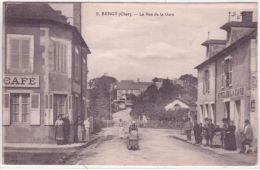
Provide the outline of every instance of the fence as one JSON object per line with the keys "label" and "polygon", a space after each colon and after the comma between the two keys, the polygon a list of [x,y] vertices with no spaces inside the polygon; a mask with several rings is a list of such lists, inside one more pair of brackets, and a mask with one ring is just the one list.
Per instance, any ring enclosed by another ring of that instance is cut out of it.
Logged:
{"label": "fence", "polygon": [[[180,130],[183,129],[184,125],[184,122],[167,121],[160,120],[148,120],[148,121],[146,125],[147,128],[159,128],[172,129],[176,129]],[[142,121],[137,121],[138,124],[141,128],[142,126]]]}

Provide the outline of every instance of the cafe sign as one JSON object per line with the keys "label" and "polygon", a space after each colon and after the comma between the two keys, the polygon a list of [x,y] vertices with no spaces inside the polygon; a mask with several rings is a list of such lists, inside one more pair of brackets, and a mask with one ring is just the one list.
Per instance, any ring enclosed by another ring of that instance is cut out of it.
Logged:
{"label": "cafe sign", "polygon": [[27,88],[34,87],[39,87],[39,75],[4,75],[3,78],[3,87],[23,87]]}
{"label": "cafe sign", "polygon": [[223,98],[234,97],[241,96],[245,95],[245,90],[242,86],[242,88],[236,88],[224,91],[219,92],[218,94],[218,98]]}

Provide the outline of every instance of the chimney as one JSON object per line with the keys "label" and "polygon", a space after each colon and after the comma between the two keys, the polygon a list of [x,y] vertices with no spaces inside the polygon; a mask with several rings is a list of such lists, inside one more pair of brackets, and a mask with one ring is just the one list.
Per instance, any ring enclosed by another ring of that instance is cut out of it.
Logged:
{"label": "chimney", "polygon": [[138,77],[137,80],[138,84],[140,81],[140,79]]}
{"label": "chimney", "polygon": [[80,33],[81,33],[81,3],[79,2],[75,2],[77,3],[73,3],[73,25],[77,28]]}
{"label": "chimney", "polygon": [[252,22],[253,18],[252,20],[253,14],[252,16],[253,12],[251,11],[243,11],[242,13],[241,11],[242,18],[242,22],[248,23]]}

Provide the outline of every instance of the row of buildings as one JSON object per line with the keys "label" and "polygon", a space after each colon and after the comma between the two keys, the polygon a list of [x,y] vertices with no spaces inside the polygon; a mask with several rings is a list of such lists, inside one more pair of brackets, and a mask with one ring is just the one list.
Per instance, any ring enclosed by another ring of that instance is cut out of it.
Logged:
{"label": "row of buildings", "polygon": [[78,122],[86,119],[86,99],[87,75],[88,71],[87,64],[88,55],[90,51],[81,34],[81,8],[80,3],[74,3],[73,8],[73,25],[68,22],[66,17],[61,14],[61,11],[54,10],[50,5],[43,3],[5,3],[4,6],[3,49],[3,65],[2,69],[3,75],[3,136],[4,142],[15,143],[55,143],[55,129],[54,124],[59,114],[68,116],[70,123],[70,143],[77,141],[77,128]]}
{"label": "row of buildings", "polygon": [[253,11],[241,11],[242,21],[232,21],[225,23],[223,26],[219,27],[227,32],[227,36],[225,40],[221,40],[209,39],[201,44],[206,47],[206,60],[194,68],[198,69],[198,98],[197,102],[198,118],[198,122],[204,122],[204,118],[211,118],[215,124],[221,125],[222,118],[226,118],[233,121],[237,127],[236,132],[238,137],[243,128],[244,128],[244,120],[249,119],[253,127],[255,140],[256,145],[258,117],[257,94],[257,22],[253,22]]}

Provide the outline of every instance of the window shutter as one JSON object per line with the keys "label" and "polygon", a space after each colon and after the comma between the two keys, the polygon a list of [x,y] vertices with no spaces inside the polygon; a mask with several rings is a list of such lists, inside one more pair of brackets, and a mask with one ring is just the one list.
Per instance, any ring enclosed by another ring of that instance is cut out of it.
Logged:
{"label": "window shutter", "polygon": [[2,115],[3,121],[3,125],[10,125],[10,94],[8,93],[4,93],[3,96],[3,103],[4,101],[3,106],[3,117]]}
{"label": "window shutter", "polygon": [[49,124],[47,125],[54,125],[54,117],[53,102],[54,102],[53,98],[53,94],[50,94],[49,97]]}
{"label": "window shutter", "polygon": [[68,110],[69,120],[72,121],[72,95],[69,95],[68,98]]}
{"label": "window shutter", "polygon": [[232,68],[233,64],[232,66],[233,61],[231,57],[230,59],[230,61],[229,66],[230,64],[229,71],[229,80],[230,78],[229,82],[230,80],[230,84],[232,87]]}
{"label": "window shutter", "polygon": [[30,114],[31,125],[40,125],[40,94],[38,93],[32,93],[31,96],[31,114],[30,112],[31,116]]}
{"label": "window shutter", "polygon": [[49,101],[48,103],[49,99],[48,101],[49,95],[45,95],[45,102],[44,117],[44,123],[45,125],[49,125],[49,107],[48,109]]}
{"label": "window shutter", "polygon": [[224,81],[225,83],[224,76],[224,60],[222,63],[222,82],[221,80],[222,84],[222,87],[224,87]]}

